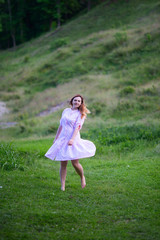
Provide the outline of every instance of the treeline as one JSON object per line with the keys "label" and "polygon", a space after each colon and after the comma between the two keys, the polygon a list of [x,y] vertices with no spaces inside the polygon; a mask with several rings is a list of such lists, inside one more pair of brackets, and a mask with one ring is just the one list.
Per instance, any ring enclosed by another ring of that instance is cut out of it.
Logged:
{"label": "treeline", "polygon": [[61,27],[61,25],[71,19],[75,16],[82,11],[88,11],[97,4],[102,2],[105,0],[0,0],[0,49],[4,49],[14,47],[14,48],[18,45],[22,43],[38,36],[41,34],[50,30],[55,30]]}

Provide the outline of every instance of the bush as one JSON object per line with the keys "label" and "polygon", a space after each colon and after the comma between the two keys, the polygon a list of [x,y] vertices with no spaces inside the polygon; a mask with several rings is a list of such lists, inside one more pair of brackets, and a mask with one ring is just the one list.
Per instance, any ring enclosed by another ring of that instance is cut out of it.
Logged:
{"label": "bush", "polygon": [[129,101],[120,101],[115,108],[114,110],[113,108],[113,115],[117,114],[115,115],[120,114],[120,116],[123,112],[123,114],[125,113],[132,112],[138,108],[138,105],[136,103]]}
{"label": "bush", "polygon": [[89,110],[90,108],[91,113],[93,116],[98,115],[104,111],[104,108],[106,108],[106,105],[104,103],[98,102],[93,102],[93,103],[89,105]]}
{"label": "bush", "polygon": [[120,91],[120,96],[124,97],[122,96],[129,96],[127,95],[131,94],[135,92],[135,89],[133,87],[129,86],[124,88]]}
{"label": "bush", "polygon": [[39,68],[40,72],[45,72],[52,69],[52,65],[48,63],[44,64],[40,69]]}
{"label": "bush", "polygon": [[152,79],[156,78],[160,76],[160,71],[159,62],[158,64],[156,63],[155,65],[151,65],[146,67],[144,70],[148,78],[148,79]]}
{"label": "bush", "polygon": [[156,87],[154,85],[152,88],[148,88],[143,90],[142,94],[150,96],[156,96],[158,93],[158,91]]}
{"label": "bush", "polygon": [[26,79],[27,84],[30,83],[28,84],[32,83],[30,84],[34,83],[39,82],[39,78],[38,78],[35,76],[31,76]]}
{"label": "bush", "polygon": [[29,89],[25,89],[24,92],[26,94],[31,94],[31,90]]}
{"label": "bush", "polygon": [[30,58],[29,56],[25,56],[23,60],[24,63],[28,63]]}
{"label": "bush", "polygon": [[59,61],[60,60],[65,60],[70,57],[72,56],[72,50],[69,48],[61,48],[63,49],[59,49],[57,50],[57,54],[55,58],[55,59]]}
{"label": "bush", "polygon": [[126,32],[118,32],[120,33],[116,33],[114,36],[116,42],[118,46],[122,44],[127,41],[128,37],[127,39],[127,35]]}
{"label": "bush", "polygon": [[22,112],[24,113],[19,113],[16,117],[16,118],[18,121],[23,120],[28,118],[29,116],[28,112]]}
{"label": "bush", "polygon": [[[83,136],[87,138],[87,137],[91,139],[95,139],[97,143],[105,146],[108,145],[117,144],[119,143],[143,139],[144,140],[151,141],[160,138],[160,124],[159,126],[155,126],[134,125],[130,126],[114,127],[109,128],[97,129],[93,129],[88,133],[83,133]],[[123,144],[123,147],[131,146],[132,145],[130,142],[129,146],[125,144]]]}
{"label": "bush", "polygon": [[50,46],[50,50],[54,50],[60,47],[64,46],[68,44],[68,39],[66,38],[59,38],[61,39],[57,39],[52,42]]}
{"label": "bush", "polygon": [[19,98],[21,97],[17,94],[9,95],[11,94],[7,95],[2,95],[1,99],[4,101],[17,100],[21,99]]}
{"label": "bush", "polygon": [[47,134],[54,133],[56,133],[58,128],[58,125],[51,125],[53,126],[49,126],[49,128],[47,130]]}

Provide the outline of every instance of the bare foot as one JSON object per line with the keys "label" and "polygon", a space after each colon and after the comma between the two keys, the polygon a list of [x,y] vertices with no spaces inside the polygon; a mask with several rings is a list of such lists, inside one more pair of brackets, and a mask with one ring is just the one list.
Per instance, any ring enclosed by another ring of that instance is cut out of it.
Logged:
{"label": "bare foot", "polygon": [[65,191],[65,187],[61,187],[61,190],[64,191]]}
{"label": "bare foot", "polygon": [[81,180],[81,187],[84,188],[85,188],[86,184],[85,177],[83,176]]}

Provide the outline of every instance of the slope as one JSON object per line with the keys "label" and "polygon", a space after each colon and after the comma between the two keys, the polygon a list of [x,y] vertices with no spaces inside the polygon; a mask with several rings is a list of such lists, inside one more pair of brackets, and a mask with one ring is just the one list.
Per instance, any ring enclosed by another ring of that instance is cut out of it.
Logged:
{"label": "slope", "polygon": [[[54,121],[52,116],[47,116],[43,118],[35,117],[38,113],[50,107],[64,102],[76,93],[81,93],[86,98],[89,108],[91,109],[93,118],[88,120],[86,127],[97,126],[103,127],[107,124],[125,124],[128,122],[148,122],[153,121],[158,122],[159,114],[159,97],[160,87],[159,83],[160,71],[159,67],[160,63],[159,55],[160,51],[160,44],[159,40],[160,32],[159,22],[160,18],[159,14],[160,4],[158,0],[150,1],[142,0],[138,1],[120,1],[113,3],[103,3],[88,13],[63,26],[58,32],[54,33],[50,32],[38,38],[20,46],[16,51],[9,50],[1,52],[0,61],[1,73],[1,100],[6,102],[11,111],[3,120],[17,121],[20,123],[15,130],[10,131],[10,135],[14,131],[18,132],[20,136],[28,136],[36,134],[47,135],[54,132],[57,127],[55,123],[60,116],[61,110],[54,113]],[[8,130],[4,130],[4,135],[6,135]]]}

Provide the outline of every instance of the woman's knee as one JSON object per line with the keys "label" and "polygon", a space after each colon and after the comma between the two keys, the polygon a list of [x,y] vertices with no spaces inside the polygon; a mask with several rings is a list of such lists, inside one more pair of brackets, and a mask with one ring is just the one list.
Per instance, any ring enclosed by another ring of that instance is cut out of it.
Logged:
{"label": "woman's knee", "polygon": [[79,164],[79,160],[73,160],[71,161],[73,166],[73,167],[77,167]]}
{"label": "woman's knee", "polygon": [[68,161],[61,161],[61,166],[62,168],[66,168],[67,166]]}

